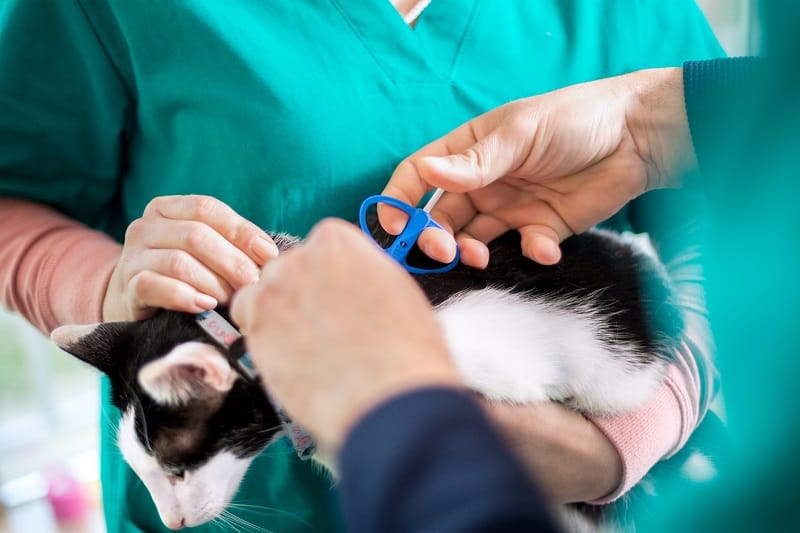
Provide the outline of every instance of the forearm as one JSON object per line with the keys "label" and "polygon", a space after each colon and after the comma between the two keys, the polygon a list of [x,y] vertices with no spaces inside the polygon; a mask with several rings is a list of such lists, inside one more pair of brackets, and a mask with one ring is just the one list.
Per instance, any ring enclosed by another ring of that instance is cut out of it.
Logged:
{"label": "forearm", "polygon": [[409,393],[390,400],[366,416],[351,433],[342,451],[340,492],[346,521],[352,531],[545,531],[554,529],[541,499],[476,405],[461,393],[445,389],[427,389]]}
{"label": "forearm", "polygon": [[46,206],[12,198],[0,198],[0,269],[0,296],[4,306],[20,314],[42,331],[48,333],[58,325],[101,322],[102,302],[110,276],[121,250],[121,246],[101,232],[94,231]]}

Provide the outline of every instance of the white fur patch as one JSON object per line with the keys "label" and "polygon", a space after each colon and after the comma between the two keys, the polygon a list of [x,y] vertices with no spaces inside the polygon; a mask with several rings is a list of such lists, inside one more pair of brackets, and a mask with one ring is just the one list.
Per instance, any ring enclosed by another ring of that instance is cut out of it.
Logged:
{"label": "white fur patch", "polygon": [[61,326],[52,331],[50,335],[51,340],[58,346],[62,348],[67,348],[75,344],[83,338],[91,334],[101,324],[97,323],[96,324],[84,325],[69,325]]}
{"label": "white fur patch", "polygon": [[569,311],[541,298],[531,299],[502,290],[491,288],[457,295],[437,307],[437,317],[443,327],[448,345],[459,369],[468,385],[491,399],[525,403],[553,400],[565,401],[586,412],[596,414],[618,413],[636,407],[644,402],[655,389],[663,373],[664,364],[658,362],[645,367],[634,366],[627,360],[639,353],[638,347],[622,342],[612,342],[613,353],[601,337],[607,328],[602,313],[595,309],[591,301],[582,302],[577,312]]}
{"label": "white fur patch", "polygon": [[142,481],[150,493],[163,523],[171,529],[178,529],[184,526],[197,526],[214,518],[222,512],[235,494],[253,458],[240,458],[228,451],[218,453],[202,466],[194,470],[185,472],[184,479],[172,484],[166,473],[158,463],[144,448],[136,436],[133,411],[129,410],[123,416],[119,424],[118,445],[125,460]]}

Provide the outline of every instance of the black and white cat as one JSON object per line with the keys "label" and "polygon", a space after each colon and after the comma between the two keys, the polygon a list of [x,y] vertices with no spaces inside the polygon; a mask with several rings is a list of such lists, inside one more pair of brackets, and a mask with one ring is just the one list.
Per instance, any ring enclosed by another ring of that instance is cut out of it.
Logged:
{"label": "black and white cat", "polygon": [[[493,400],[526,403],[557,400],[587,414],[616,414],[640,406],[657,387],[684,326],[670,278],[652,250],[639,239],[594,229],[562,243],[563,259],[555,266],[540,266],[521,255],[519,235],[511,231],[490,244],[491,262],[483,272],[460,265],[448,273],[416,277],[433,304],[453,356],[468,385]],[[238,377],[223,351],[197,323],[193,315],[164,311],[145,321],[62,327],[52,332],[52,339],[62,348],[110,377],[113,404],[123,413],[117,439],[124,458],[149,489],[163,522],[170,528],[199,525],[220,515],[233,497],[252,459],[282,432],[279,420],[260,386]],[[278,234],[273,237],[281,250],[296,245],[298,240]]]}

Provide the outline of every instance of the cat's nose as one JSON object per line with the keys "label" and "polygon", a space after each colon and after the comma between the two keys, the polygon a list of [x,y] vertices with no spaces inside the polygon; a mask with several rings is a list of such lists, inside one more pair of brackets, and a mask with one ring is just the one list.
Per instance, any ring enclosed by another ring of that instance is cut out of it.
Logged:
{"label": "cat's nose", "polygon": [[180,482],[184,480],[184,472],[179,472],[181,473],[173,474],[168,474],[166,477],[171,486],[175,486],[178,482]]}
{"label": "cat's nose", "polygon": [[177,521],[177,517],[174,521],[166,522],[165,523],[165,524],[169,529],[174,530],[178,530],[182,529],[187,526],[186,525],[186,521],[185,517],[181,517],[179,522]]}

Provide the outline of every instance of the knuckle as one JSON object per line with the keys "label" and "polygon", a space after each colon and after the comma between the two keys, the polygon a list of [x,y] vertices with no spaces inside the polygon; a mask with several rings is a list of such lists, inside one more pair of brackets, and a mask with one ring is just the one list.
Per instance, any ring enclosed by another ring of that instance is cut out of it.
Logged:
{"label": "knuckle", "polygon": [[236,280],[238,280],[243,283],[250,283],[256,280],[258,276],[258,272],[254,264],[248,259],[239,259],[234,262],[233,267],[233,272]]}
{"label": "knuckle", "polygon": [[539,112],[535,109],[528,109],[509,116],[505,123],[509,131],[511,138],[517,138],[523,136],[528,135],[535,126],[540,120]]}
{"label": "knuckle", "polygon": [[192,195],[190,198],[193,204],[192,209],[196,220],[208,220],[214,218],[219,208],[219,201],[210,196],[204,195]]}
{"label": "knuckle", "polygon": [[243,244],[249,245],[258,235],[260,233],[255,226],[245,221],[238,221],[231,230],[230,237],[233,242]]}
{"label": "knuckle", "polygon": [[144,226],[146,226],[146,222],[142,218],[138,218],[131,222],[126,229],[124,240],[126,245],[133,242],[140,240],[144,233]]}
{"label": "knuckle", "polygon": [[129,299],[138,304],[143,304],[147,299],[147,295],[151,293],[154,281],[154,277],[150,271],[140,271],[129,279],[127,291]]}
{"label": "knuckle", "polygon": [[186,235],[185,240],[187,248],[191,250],[201,250],[207,245],[211,237],[211,229],[202,224],[192,224]]}
{"label": "knuckle", "polygon": [[144,216],[152,215],[153,213],[157,212],[159,207],[163,201],[161,197],[155,197],[148,202],[145,207],[143,213]]}
{"label": "knuckle", "polygon": [[167,270],[170,275],[180,279],[189,279],[191,270],[191,258],[189,254],[180,250],[171,252],[167,261]]}

